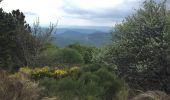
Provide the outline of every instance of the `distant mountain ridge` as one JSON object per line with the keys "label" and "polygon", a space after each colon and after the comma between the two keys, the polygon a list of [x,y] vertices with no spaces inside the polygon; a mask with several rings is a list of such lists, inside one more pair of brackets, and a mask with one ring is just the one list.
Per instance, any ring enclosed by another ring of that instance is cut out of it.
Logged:
{"label": "distant mountain ridge", "polygon": [[57,28],[55,34],[61,34],[67,31],[74,31],[84,34],[91,34],[97,31],[102,32],[108,32],[112,30],[112,28],[110,27],[77,27],[79,28],[72,27],[74,28],[68,27],[70,28]]}
{"label": "distant mountain ridge", "polygon": [[95,46],[101,46],[105,44],[107,44],[111,42],[111,28],[93,28],[95,29],[91,28],[59,28],[53,36],[55,39],[54,38],[53,43],[60,47],[64,47],[70,44],[77,43],[77,42],[81,44],[83,44]]}

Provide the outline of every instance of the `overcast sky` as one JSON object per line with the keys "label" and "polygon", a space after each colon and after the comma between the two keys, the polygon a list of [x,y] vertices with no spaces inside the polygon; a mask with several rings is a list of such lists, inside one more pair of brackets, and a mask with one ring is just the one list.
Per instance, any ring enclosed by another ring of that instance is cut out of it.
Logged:
{"label": "overcast sky", "polygon": [[[42,25],[47,25],[51,22],[56,23],[58,19],[58,25],[61,26],[108,26],[112,26],[116,23],[119,23],[124,17],[129,15],[131,14],[142,4],[143,0],[3,0],[0,5],[6,12],[9,12],[13,10],[20,9],[26,16],[26,21],[31,24],[38,16]],[[166,0],[169,1],[170,1],[170,0]]]}

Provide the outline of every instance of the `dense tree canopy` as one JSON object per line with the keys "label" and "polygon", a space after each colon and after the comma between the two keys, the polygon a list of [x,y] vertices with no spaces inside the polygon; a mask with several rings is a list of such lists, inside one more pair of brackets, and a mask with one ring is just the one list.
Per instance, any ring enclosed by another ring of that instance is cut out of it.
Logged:
{"label": "dense tree canopy", "polygon": [[85,64],[93,63],[92,62],[92,58],[94,53],[98,51],[98,49],[97,48],[92,46],[82,45],[78,43],[73,44],[67,45],[69,46],[67,47],[75,50],[79,52],[82,56]]}
{"label": "dense tree canopy", "polygon": [[30,48],[29,47],[31,46],[30,41],[32,39],[31,35],[31,31],[29,26],[25,21],[25,17],[23,13],[18,10],[14,11],[13,9],[12,13],[7,13],[0,9],[0,45],[0,66],[3,67],[16,66],[14,67],[21,65],[19,66],[26,65],[28,61],[27,60],[26,54]]}
{"label": "dense tree canopy", "polygon": [[153,0],[150,0],[143,3],[143,7],[139,9],[136,13],[128,17],[126,17],[124,21],[120,24],[116,25],[115,30],[113,34],[113,44],[109,46],[104,50],[102,54],[101,53],[97,56],[96,61],[99,62],[105,63],[105,64],[114,66],[120,76],[126,76],[129,82],[133,84],[133,86],[138,85],[137,87],[141,87],[143,89],[164,89],[165,91],[169,91],[170,86],[168,86],[170,78],[170,58],[169,60],[170,52],[169,44],[170,28],[170,11],[166,6],[166,2],[157,3]]}
{"label": "dense tree canopy", "polygon": [[26,23],[24,14],[18,10],[14,10],[10,13],[8,13],[4,12],[2,8],[0,10],[0,56],[0,67],[3,68],[12,70],[13,69],[17,69],[18,67],[25,66],[35,66],[37,62],[38,57],[41,51],[46,48],[46,45],[50,42],[52,31],[53,33],[54,25],[52,24],[50,24],[49,28],[41,28],[39,24],[39,20],[36,21],[32,28]]}

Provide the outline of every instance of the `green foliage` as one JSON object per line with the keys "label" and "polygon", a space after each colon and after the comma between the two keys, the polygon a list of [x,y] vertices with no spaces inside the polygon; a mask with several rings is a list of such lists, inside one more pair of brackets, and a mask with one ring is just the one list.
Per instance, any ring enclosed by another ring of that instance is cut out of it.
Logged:
{"label": "green foliage", "polygon": [[59,63],[66,64],[78,64],[83,63],[83,59],[79,52],[73,49],[68,48],[65,48],[61,49],[58,53],[56,58],[58,59],[56,59]]}
{"label": "green foliage", "polygon": [[68,48],[71,48],[77,50],[82,56],[85,64],[87,64],[91,63],[92,58],[94,53],[97,52],[98,49],[95,47],[91,46],[83,45],[76,43],[74,44],[68,45]]}
{"label": "green foliage", "polygon": [[[1,54],[0,61],[0,65],[1,69],[3,67],[6,69],[15,69],[16,67],[24,65],[27,65],[25,64],[29,63],[27,57],[28,59],[28,56],[31,51],[32,48],[30,48],[32,44],[31,45],[31,40],[32,42],[33,38],[31,35],[30,29],[29,25],[25,22],[25,17],[23,13],[18,10],[14,11],[13,9],[12,13],[7,13],[0,9],[0,28],[1,26],[0,35],[0,56]],[[28,55],[26,55],[27,53]]]}
{"label": "green foliage", "polygon": [[[108,69],[104,67],[92,68],[92,70],[90,69],[90,65],[88,69],[89,70],[84,70],[84,67],[77,72],[73,74],[69,74],[69,75],[63,78],[56,79],[52,78],[49,78],[41,79],[40,83],[41,85],[46,87],[46,91],[48,96],[55,96],[59,98],[61,100],[77,100],[75,99],[82,100],[113,100],[113,98],[117,98],[117,94],[123,89],[124,89],[125,85],[123,80],[119,79],[116,76],[113,72]],[[97,66],[95,65],[94,65],[92,66]]]}
{"label": "green foliage", "polygon": [[113,43],[104,49],[102,53],[98,54],[94,59],[95,62],[99,63],[103,63],[107,65],[113,65],[119,76],[126,76],[130,86],[144,89],[163,89],[166,91],[170,91],[170,90],[167,90],[169,86],[167,85],[169,84],[167,80],[170,78],[169,63],[168,63],[170,59],[168,58],[169,54],[169,42],[170,44],[168,37],[169,39],[170,27],[170,11],[166,7],[166,2],[157,3],[153,0],[148,0],[150,1],[145,1],[142,8],[136,11],[136,13],[130,16],[126,17],[124,21],[122,23],[115,26],[115,30],[113,34]]}
{"label": "green foliage", "polygon": [[58,81],[52,78],[45,77],[44,79],[38,81],[41,83],[39,84],[46,87],[44,93],[45,91],[45,94],[49,96],[53,96],[57,95],[56,89],[59,87],[57,85]]}
{"label": "green foliage", "polygon": [[58,67],[62,66],[64,67],[66,65],[78,64],[82,64],[84,62],[81,54],[76,50],[69,48],[58,48],[51,46],[53,47],[48,47],[41,52],[37,60],[37,62],[36,66],[47,66],[45,65],[54,67],[58,66]]}
{"label": "green foliage", "polygon": [[23,74],[27,75],[27,76],[31,77],[36,80],[42,79],[46,77],[58,79],[61,78],[63,78],[69,75],[71,76],[76,74],[80,71],[80,67],[74,66],[72,66],[74,67],[68,66],[72,68],[63,69],[65,68],[53,68],[46,66],[42,67],[30,68],[28,66],[26,67],[22,67],[18,70],[19,71],[15,73],[14,76],[19,76]]}
{"label": "green foliage", "polygon": [[51,47],[53,48],[49,47],[51,48],[48,48],[42,51],[39,56],[37,60],[36,66],[51,66],[55,67],[58,63],[57,59],[58,53],[58,49]]}
{"label": "green foliage", "polygon": [[32,30],[28,23],[26,23],[25,19],[25,15],[19,10],[14,10],[10,13],[5,13],[1,7],[0,12],[0,55],[0,67],[4,69],[9,69],[7,70],[13,71],[17,69],[22,66],[27,66],[27,65],[31,66],[35,66],[36,62],[37,64],[37,59],[39,56],[39,55],[43,49],[46,49],[45,46],[47,47],[47,45],[49,42],[51,38],[51,35],[53,31],[54,25],[52,24],[51,23],[48,29],[42,30],[40,26],[39,27],[39,22],[37,22],[33,25]]}
{"label": "green foliage", "polygon": [[49,49],[60,49],[55,45],[51,44],[53,43],[48,43],[48,41],[44,46],[44,48],[42,48],[42,51]]}

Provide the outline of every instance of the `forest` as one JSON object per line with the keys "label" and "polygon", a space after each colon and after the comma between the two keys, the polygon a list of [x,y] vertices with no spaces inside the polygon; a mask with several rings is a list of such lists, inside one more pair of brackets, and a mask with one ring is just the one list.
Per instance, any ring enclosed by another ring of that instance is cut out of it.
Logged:
{"label": "forest", "polygon": [[135,10],[135,13],[125,17],[123,21],[115,25],[110,37],[112,41],[108,44],[100,47],[81,44],[82,43],[76,43],[70,44],[62,48],[52,43],[53,39],[52,35],[58,25],[50,23],[48,28],[42,28],[38,18],[33,25],[30,25],[26,22],[24,13],[18,9],[10,12],[6,12],[0,7],[0,100],[170,100],[170,25],[170,10],[167,6],[167,1],[156,2],[155,0],[145,0],[139,9]]}

